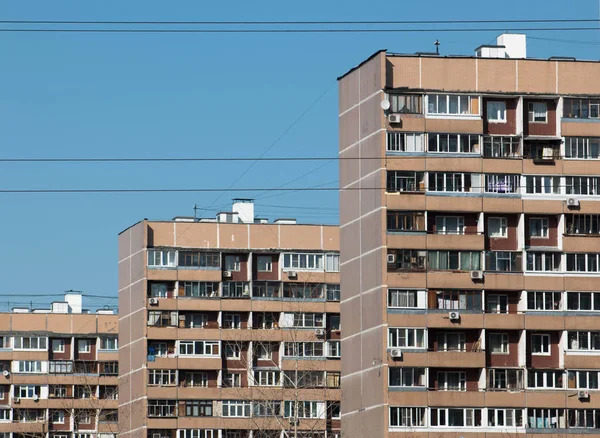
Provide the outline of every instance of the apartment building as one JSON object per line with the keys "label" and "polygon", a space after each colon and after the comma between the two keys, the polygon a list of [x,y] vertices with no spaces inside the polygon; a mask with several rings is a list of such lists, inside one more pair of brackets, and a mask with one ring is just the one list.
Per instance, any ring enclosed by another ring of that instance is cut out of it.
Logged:
{"label": "apartment building", "polygon": [[51,309],[13,308],[11,313],[0,313],[0,437],[5,438],[115,438],[118,434],[118,356],[117,343],[118,321],[111,310],[99,310],[94,314],[82,308],[82,295],[78,293],[66,293],[64,301],[52,303]]}
{"label": "apartment building", "polygon": [[278,438],[286,436],[323,438],[340,436],[340,393],[339,234],[337,226],[300,225],[291,219],[279,219],[272,222],[254,217],[254,204],[250,199],[236,199],[232,211],[219,213],[216,219],[177,218],[170,221],[140,221],[119,235],[120,381],[121,437],[166,438]]}
{"label": "apartment building", "polygon": [[339,78],[340,186],[341,267],[341,312],[345,319],[342,334],[342,435],[380,437],[445,435],[457,437],[535,433],[538,437],[600,432],[600,293],[600,63],[561,58],[527,59],[525,35],[501,35],[494,46],[480,46],[474,56],[401,55],[381,50]]}

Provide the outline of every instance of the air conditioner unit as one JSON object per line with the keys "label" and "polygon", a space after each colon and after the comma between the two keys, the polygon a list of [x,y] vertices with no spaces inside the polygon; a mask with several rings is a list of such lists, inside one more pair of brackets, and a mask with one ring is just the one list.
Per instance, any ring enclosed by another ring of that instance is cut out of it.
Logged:
{"label": "air conditioner unit", "polygon": [[158,305],[158,298],[150,298],[149,300],[149,304],[152,305]]}
{"label": "air conditioner unit", "polygon": [[20,398],[14,398],[13,401],[14,404],[20,404]]}
{"label": "air conditioner unit", "polygon": [[392,264],[395,263],[396,259],[396,258],[395,254],[387,254],[387,262],[388,264]]}
{"label": "air conditioner unit", "polygon": [[567,206],[570,207],[579,207],[580,204],[578,199],[574,198],[568,198],[567,201]]}
{"label": "air conditioner unit", "polygon": [[36,394],[34,394],[32,398],[34,402],[40,401],[39,400],[39,396]]}
{"label": "air conditioner unit", "polygon": [[10,376],[10,372],[8,370],[4,370],[3,373],[4,376],[8,378]]}
{"label": "air conditioner unit", "polygon": [[287,274],[288,278],[297,278],[297,272],[295,271],[288,271]]}
{"label": "air conditioner unit", "polygon": [[482,280],[484,277],[483,271],[471,271],[470,274],[472,280]]}
{"label": "air conditioner unit", "polygon": [[459,321],[460,319],[460,313],[456,311],[451,311],[453,312],[449,312],[449,320],[452,321]]}
{"label": "air conditioner unit", "polygon": [[231,271],[223,271],[223,277],[227,278],[231,278],[232,274]]}
{"label": "air conditioner unit", "polygon": [[402,350],[400,349],[393,349],[391,350],[390,351],[390,356],[393,358],[402,358]]}
{"label": "air conditioner unit", "polygon": [[401,118],[399,114],[389,114],[388,117],[389,123],[401,123]]}
{"label": "air conditioner unit", "polygon": [[325,335],[325,330],[323,329],[315,329],[315,334],[316,336],[321,337]]}
{"label": "air conditioner unit", "polygon": [[583,400],[588,400],[590,397],[590,395],[588,391],[578,391],[578,399]]}

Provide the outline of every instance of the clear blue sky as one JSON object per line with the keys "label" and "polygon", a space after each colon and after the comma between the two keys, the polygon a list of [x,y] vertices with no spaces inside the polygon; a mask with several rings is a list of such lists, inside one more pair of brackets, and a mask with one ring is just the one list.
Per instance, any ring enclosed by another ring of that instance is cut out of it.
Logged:
{"label": "clear blue sky", "polygon": [[[335,78],[380,48],[398,52],[433,51],[433,40],[440,38],[442,54],[470,54],[476,46],[491,42],[498,32],[455,34],[201,34],[92,34],[0,33],[0,141],[3,157],[49,157],[258,156],[328,88],[328,94],[274,146],[267,156],[335,156],[337,148],[337,91]],[[60,293],[69,288],[90,294],[117,296],[117,233],[142,218],[169,219],[176,215],[191,215],[193,205],[208,206],[217,198],[216,193],[156,194],[0,195],[0,263],[3,280],[0,292],[0,310],[5,310],[6,300],[46,301],[31,294]],[[357,20],[598,18],[598,0],[561,1],[543,0],[391,2],[346,1],[233,1],[225,2],[189,1],[12,1],[0,1],[0,20]],[[249,163],[198,163],[142,164],[0,164],[0,188],[136,188],[227,187]],[[261,216],[294,216],[305,222],[336,222],[337,193],[292,193],[258,200],[257,204],[296,206],[324,206],[327,210],[319,211],[258,207]],[[305,163],[258,163],[236,187],[276,187],[324,164],[319,162]],[[600,45],[528,40],[529,56],[569,55],[589,59],[600,59]],[[291,185],[304,187],[327,183],[337,185],[337,164],[333,162]],[[600,42],[600,32],[538,32],[529,36]],[[235,193],[224,194],[216,205],[225,209]],[[88,300],[89,308],[117,301]]]}

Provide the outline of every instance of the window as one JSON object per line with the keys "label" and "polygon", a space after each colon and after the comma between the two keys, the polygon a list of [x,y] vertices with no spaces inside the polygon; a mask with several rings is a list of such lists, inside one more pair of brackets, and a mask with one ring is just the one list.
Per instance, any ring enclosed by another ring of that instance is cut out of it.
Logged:
{"label": "window", "polygon": [[567,272],[599,272],[598,254],[594,253],[583,254],[579,253],[567,253]]}
{"label": "window", "polygon": [[428,152],[447,153],[480,153],[479,140],[479,135],[473,134],[440,134],[428,133]]}
{"label": "window", "polygon": [[488,409],[488,425],[491,427],[524,427],[523,416],[523,409]]}
{"label": "window", "polygon": [[283,290],[283,298],[304,299],[320,299],[324,298],[324,289],[323,284],[317,283],[293,283],[285,282]]}
{"label": "window", "polygon": [[340,301],[340,285],[338,284],[326,284],[327,301]]}
{"label": "window", "polygon": [[600,234],[600,215],[594,214],[566,214],[566,234],[580,234],[582,235],[591,234],[595,235]]}
{"label": "window", "polygon": [[280,371],[272,371],[262,370],[260,371],[254,371],[254,386],[280,386]]}
{"label": "window", "polygon": [[284,270],[323,270],[323,254],[305,253],[285,253],[284,256]]}
{"label": "window", "polygon": [[179,341],[179,356],[200,355],[210,355],[212,356],[219,355],[219,341]]}
{"label": "window", "polygon": [[17,361],[17,369],[19,373],[41,373],[42,371],[42,362],[40,361]]}
{"label": "window", "polygon": [[64,353],[65,351],[65,340],[63,339],[53,339],[52,342],[52,349],[53,353]]}
{"label": "window", "polygon": [[257,271],[260,272],[271,272],[272,270],[272,256],[258,256],[257,259]]}
{"label": "window", "polygon": [[600,138],[565,137],[565,154],[566,158],[581,159],[596,159],[600,158]]}
{"label": "window", "polygon": [[431,94],[427,96],[428,107],[427,105],[427,114],[436,115],[479,115],[479,99],[477,96],[459,95],[441,95]]}
{"label": "window", "polygon": [[241,263],[240,256],[234,255],[226,255],[225,258],[225,270],[230,271],[239,272],[241,269]]}
{"label": "window", "polygon": [[560,177],[546,176],[525,176],[526,186],[526,194],[561,194],[560,185]]}
{"label": "window", "polygon": [[339,314],[329,314],[329,329],[332,331],[340,331],[341,329],[341,318]]}
{"label": "window", "polygon": [[486,193],[508,194],[513,193],[519,193],[520,185],[520,175],[506,174],[485,174],[485,181],[484,188]]}
{"label": "window", "polygon": [[187,281],[183,283],[183,296],[190,298],[201,298],[214,297],[218,296],[219,287],[219,283],[207,282],[191,282]]}
{"label": "window", "polygon": [[241,387],[241,374],[239,373],[224,373],[223,382],[223,387],[233,388],[237,388]]}
{"label": "window", "polygon": [[507,272],[522,272],[522,256],[521,252],[495,251],[489,251],[486,255],[486,271]]}
{"label": "window", "polygon": [[182,387],[208,387],[209,378],[207,372],[197,372],[189,371],[184,373],[184,378],[182,382],[180,382]]}
{"label": "window", "polygon": [[439,309],[450,310],[464,309],[477,310],[481,311],[482,307],[482,301],[481,303],[482,296],[480,291],[462,291],[450,290],[434,291],[430,290],[429,292],[430,296],[435,294],[435,308]]}
{"label": "window", "polygon": [[419,133],[391,132],[387,132],[387,152],[424,152],[424,135]]}
{"label": "window", "polygon": [[537,252],[527,251],[527,271],[542,271],[546,272],[553,271],[560,271],[561,253],[553,252]]}
{"label": "window", "polygon": [[492,238],[508,238],[507,227],[507,217],[489,217],[488,220],[488,236]]}
{"label": "window", "polygon": [[227,298],[241,298],[249,296],[249,284],[245,282],[233,282],[230,281],[222,283],[222,297]]}
{"label": "window", "polygon": [[492,369],[488,369],[488,384],[487,386],[488,390],[521,390],[524,388],[523,369]]}
{"label": "window", "polygon": [[431,426],[452,427],[481,427],[481,409],[467,408],[430,408],[431,416]]}
{"label": "window", "polygon": [[410,290],[388,289],[388,308],[418,308],[417,292],[418,291]]}
{"label": "window", "polygon": [[425,413],[427,408],[421,407],[390,407],[390,427],[422,427],[426,426]]}
{"label": "window", "polygon": [[515,158],[519,157],[520,137],[490,136],[483,136],[484,153],[484,157],[489,158]]}
{"label": "window", "polygon": [[340,358],[341,356],[341,342],[339,341],[327,341],[327,357],[330,358]]}
{"label": "window", "polygon": [[569,409],[567,412],[567,423],[569,428],[596,429],[600,428],[600,411],[593,409]]}
{"label": "window", "polygon": [[551,355],[550,348],[550,335],[546,334],[531,334],[531,351],[532,355]]}
{"label": "window", "polygon": [[425,368],[411,368],[389,367],[389,387],[427,387],[426,373]]}
{"label": "window", "polygon": [[570,99],[564,98],[564,118],[570,118],[595,119],[600,118],[600,101],[596,99],[584,99],[574,98]]}
{"label": "window", "polygon": [[530,237],[535,238],[548,238],[548,229],[549,227],[548,222],[548,218],[529,218],[529,231]]}
{"label": "window", "polygon": [[404,348],[426,348],[425,329],[421,328],[388,328],[388,346],[391,348],[397,347]]}
{"label": "window", "polygon": [[325,418],[325,402],[309,401],[284,401],[284,417],[287,418]]}
{"label": "window", "polygon": [[323,313],[284,313],[284,319],[287,323],[284,325],[289,326],[290,321],[292,327],[305,328],[321,328],[325,327],[325,321]]}
{"label": "window", "polygon": [[101,362],[100,365],[100,374],[103,375],[118,375],[118,362]]}
{"label": "window", "polygon": [[168,298],[168,289],[167,284],[161,283],[152,283],[150,286],[150,297],[159,298]]}
{"label": "window", "polygon": [[561,310],[561,292],[538,292],[529,291],[527,294],[527,310],[554,311]]}
{"label": "window", "polygon": [[[179,429],[179,434],[178,438],[218,438],[219,430],[201,429]],[[161,434],[160,438],[170,438],[171,435],[166,436]],[[154,433],[153,433],[151,438],[157,438]],[[223,438],[231,438],[224,434]],[[238,438],[236,437],[230,437],[233,438]]]}
{"label": "window", "polygon": [[568,373],[568,388],[587,390],[595,390],[600,389],[599,380],[599,371],[573,371],[569,370]]}
{"label": "window", "polygon": [[51,413],[51,422],[54,424],[64,424],[65,422],[65,412],[62,410],[53,410]]}
{"label": "window", "polygon": [[257,328],[268,329],[273,329],[278,323],[278,315],[276,314],[265,312],[253,312],[254,320],[253,328]]}
{"label": "window", "polygon": [[466,347],[465,334],[462,332],[437,332],[437,351],[442,351],[446,352],[451,351],[457,351],[462,352],[466,351]]}
{"label": "window", "polygon": [[588,311],[600,311],[600,292],[567,292],[567,310]]}
{"label": "window", "polygon": [[548,123],[547,106],[547,102],[528,102],[528,108],[529,116],[528,121],[531,123]]}
{"label": "window", "polygon": [[223,316],[223,328],[230,329],[240,329],[241,327],[241,316],[240,314],[232,313],[224,313]]}
{"label": "window", "polygon": [[177,327],[179,324],[178,311],[148,311],[148,326],[154,326],[165,327],[170,326]]}
{"label": "window", "polygon": [[425,269],[427,251],[407,250],[388,250],[388,270],[418,271],[421,271]]}
{"label": "window", "polygon": [[536,164],[542,163],[547,160],[547,162],[551,163],[555,160],[560,158],[560,144],[555,142],[553,143],[545,141],[526,141],[524,145],[523,158],[528,159],[532,159]]}
{"label": "window", "polygon": [[176,251],[172,250],[148,250],[148,267],[176,267]]}
{"label": "window", "polygon": [[81,353],[90,353],[91,351],[91,340],[85,339],[81,339],[77,341],[78,348],[78,352]]}
{"label": "window", "polygon": [[506,123],[506,101],[487,101],[487,118],[488,122],[497,123]]}
{"label": "window", "polygon": [[32,399],[32,398],[40,396],[41,392],[40,386],[28,385],[14,385],[14,396],[18,398]]}
{"label": "window", "polygon": [[117,337],[101,337],[100,340],[100,349],[103,350],[118,350],[118,341]]}
{"label": "window", "polygon": [[164,370],[152,369],[148,369],[148,385],[165,386],[170,386],[177,385],[177,370],[169,369]]}
{"label": "window", "polygon": [[179,251],[179,266],[182,267],[215,268],[220,268],[220,254],[216,253],[192,251]]}
{"label": "window", "polygon": [[440,371],[437,375],[437,387],[439,391],[466,391],[466,373],[461,371]]}
{"label": "window", "polygon": [[50,385],[49,390],[49,397],[60,398],[66,398],[67,396],[67,387],[64,385]]}
{"label": "window", "polygon": [[560,370],[541,370],[529,369],[527,382],[529,388],[546,389],[563,389],[563,378],[564,372]]}
{"label": "window", "polygon": [[256,417],[277,417],[281,416],[281,401],[265,400],[259,401],[253,401],[253,415]]}
{"label": "window", "polygon": [[326,272],[339,272],[340,270],[340,258],[339,254],[326,254],[326,264],[325,268]]}
{"label": "window", "polygon": [[491,354],[509,354],[509,348],[508,333],[490,333],[488,338],[490,346],[489,347]]}
{"label": "window", "polygon": [[184,315],[180,315],[180,318],[184,317],[184,324],[185,328],[202,328],[207,326],[209,319],[208,314],[200,313],[189,313]]}
{"label": "window", "polygon": [[509,313],[508,302],[508,295],[498,294],[490,294],[492,293],[486,295],[486,313],[491,313],[504,314]]}
{"label": "window", "polygon": [[571,176],[567,176],[565,179],[566,195],[598,195],[600,192],[600,177]]}
{"label": "window", "polygon": [[225,358],[228,359],[234,359],[239,360],[241,356],[241,349],[240,345],[232,343],[226,343],[224,348],[225,352]]}
{"label": "window", "polygon": [[325,376],[325,372],[321,371],[298,371],[298,372],[290,370],[291,371],[284,371],[283,378],[284,388],[294,388],[298,389],[303,388],[324,388],[326,383]]}
{"label": "window", "polygon": [[14,336],[14,350],[47,350],[47,337],[30,337]]}
{"label": "window", "polygon": [[426,231],[425,224],[425,217],[423,212],[412,212],[392,211],[388,211],[387,216],[387,231],[398,232],[408,232],[419,231],[423,232]]}
{"label": "window", "polygon": [[464,216],[436,216],[436,234],[443,234],[460,235],[465,234]]}
{"label": "window", "polygon": [[251,411],[251,401],[231,400],[224,400],[222,403],[222,417],[250,417]]}
{"label": "window", "polygon": [[148,417],[176,417],[177,400],[147,400],[148,412]]}
{"label": "window", "polygon": [[600,332],[574,331],[567,332],[568,350],[585,351],[595,351],[600,350]]}
{"label": "window", "polygon": [[428,251],[428,265],[431,270],[459,270],[466,271],[479,270],[481,269],[480,260],[480,252],[474,251]]}
{"label": "window", "polygon": [[291,357],[324,357],[324,342],[284,342],[284,356]]}
{"label": "window", "polygon": [[253,289],[253,297],[260,297],[267,298],[280,297],[280,284],[276,282],[262,282],[252,281]]}
{"label": "window", "polygon": [[[9,409],[0,409],[0,421],[9,421],[11,418],[10,413],[11,415],[11,410]],[[6,434],[8,434],[7,432]],[[8,438],[7,436],[6,438]]]}
{"label": "window", "polygon": [[429,172],[428,177],[428,191],[451,192],[471,192],[471,174],[467,173],[453,173],[433,172]]}
{"label": "window", "polygon": [[54,374],[68,374],[73,373],[73,361],[49,361],[49,373]]}
{"label": "window", "polygon": [[386,188],[387,192],[425,192],[425,176],[424,172],[394,171],[387,171],[387,181]]}
{"label": "window", "polygon": [[397,94],[390,94],[388,98],[390,102],[390,107],[389,111],[392,113],[400,113],[407,114],[405,113],[416,114],[422,114],[422,110],[421,105],[422,97],[421,95]]}

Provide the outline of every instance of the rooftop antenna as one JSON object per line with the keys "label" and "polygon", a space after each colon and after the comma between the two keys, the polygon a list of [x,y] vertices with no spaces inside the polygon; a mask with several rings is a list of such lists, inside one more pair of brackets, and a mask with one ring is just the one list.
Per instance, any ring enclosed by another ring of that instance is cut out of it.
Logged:
{"label": "rooftop antenna", "polygon": [[438,39],[436,39],[436,41],[434,43],[436,50],[436,55],[439,55],[439,47],[441,43],[440,43]]}
{"label": "rooftop antenna", "polygon": [[194,222],[198,221],[197,220],[197,211],[198,209],[197,204],[195,204],[193,210],[194,208]]}

